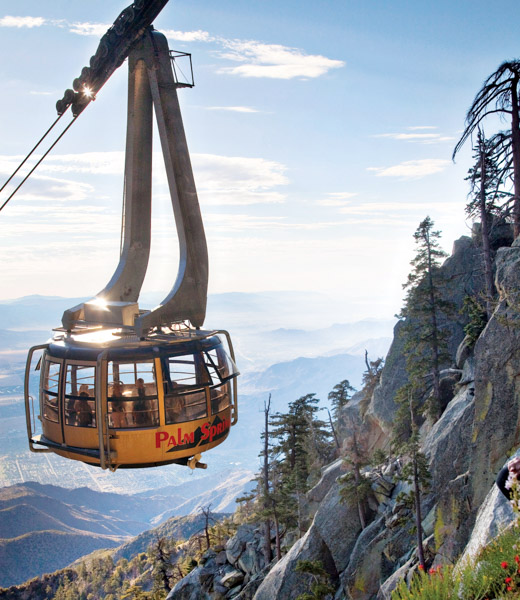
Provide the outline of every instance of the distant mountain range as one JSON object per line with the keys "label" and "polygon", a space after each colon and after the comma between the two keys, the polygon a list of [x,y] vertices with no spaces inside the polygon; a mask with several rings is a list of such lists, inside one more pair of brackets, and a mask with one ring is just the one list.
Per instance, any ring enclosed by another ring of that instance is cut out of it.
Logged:
{"label": "distant mountain range", "polygon": [[[216,482],[209,477],[181,486],[172,486],[145,494],[124,495],[96,492],[87,488],[69,489],[31,482],[26,484],[0,488],[0,588],[19,584],[32,577],[63,568],[85,555],[102,548],[114,548],[123,544],[117,555],[119,559],[145,550],[157,534],[186,539],[201,529],[204,524],[198,508],[211,507],[214,518],[220,518],[236,509],[235,499],[251,489],[253,472],[237,471],[232,477]],[[159,529],[150,531],[152,525]],[[194,513],[186,518],[177,515],[187,515]]]}
{"label": "distant mountain range", "polygon": [[22,582],[31,577],[66,566],[78,558],[99,548],[116,547],[130,537],[146,529],[147,523],[128,519],[124,521],[108,513],[77,505],[70,505],[37,491],[31,486],[17,486],[0,489],[0,563],[3,567],[0,571],[0,586],[4,587]]}
{"label": "distant mountain range", "polygon": [[[18,537],[3,550],[3,540],[0,540],[0,555],[4,572],[0,574],[0,598],[11,600],[23,598],[47,598],[52,597],[60,583],[78,575],[70,569],[83,565],[85,574],[90,572],[101,588],[111,571],[96,571],[103,560],[109,559],[109,565],[114,565],[123,559],[131,561],[144,552],[161,537],[182,542],[194,536],[203,534],[207,517],[201,512],[189,515],[172,517],[158,526],[143,532],[120,545],[115,546],[110,542],[101,547],[97,543],[96,536],[87,534],[62,534],[62,532],[45,530]],[[150,565],[145,562],[143,571],[139,571],[139,583],[149,587],[151,583]],[[210,510],[208,524],[212,525],[230,514],[220,513]],[[123,572],[125,567],[121,567],[120,577],[129,578],[135,582],[135,571]],[[81,553],[80,557],[65,564],[74,554],[73,548]],[[97,598],[101,597],[97,589],[93,595]],[[56,487],[55,494],[61,491]],[[139,564],[143,565],[142,559]]]}

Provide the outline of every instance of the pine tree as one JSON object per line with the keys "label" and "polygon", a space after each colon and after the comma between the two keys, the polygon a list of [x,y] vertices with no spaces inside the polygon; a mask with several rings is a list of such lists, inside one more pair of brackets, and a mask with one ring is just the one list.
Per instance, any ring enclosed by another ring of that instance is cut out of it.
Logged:
{"label": "pine tree", "polygon": [[405,338],[404,349],[406,360],[406,368],[414,397],[424,397],[429,387],[433,390],[427,407],[429,414],[437,419],[441,413],[440,372],[442,364],[450,359],[446,346],[450,335],[447,326],[449,317],[454,314],[454,307],[452,303],[443,299],[441,293],[443,283],[439,269],[440,259],[447,255],[439,246],[440,232],[433,229],[435,223],[428,216],[420,224],[414,235],[418,251],[411,262],[413,268],[403,288],[408,290],[404,306],[398,317],[405,321],[400,334]]}
{"label": "pine tree", "polygon": [[276,413],[270,420],[272,445],[271,449],[274,490],[277,500],[277,504],[284,516],[285,522],[289,527],[296,525],[301,535],[305,531],[301,507],[303,496],[309,487],[308,477],[326,462],[331,452],[330,435],[324,422],[317,418],[319,400],[311,393],[289,403],[289,410],[286,414]]}
{"label": "pine tree", "polygon": [[154,586],[152,591],[155,593],[162,589],[167,595],[171,589],[170,580],[173,574],[173,569],[177,553],[174,540],[164,537],[157,537],[154,543],[149,546],[147,553],[153,569]]}
{"label": "pine tree", "polygon": [[295,600],[322,600],[333,595],[336,589],[330,584],[330,576],[324,568],[321,561],[299,560],[296,565],[295,572],[308,574],[312,576],[312,581],[309,587],[310,591],[306,592],[297,596]]}
{"label": "pine tree", "polygon": [[332,411],[335,422],[339,421],[339,415],[341,408],[347,405],[352,396],[352,392],[355,392],[355,388],[351,385],[349,381],[346,379],[335,385],[332,391],[328,394],[328,398],[331,402]]}

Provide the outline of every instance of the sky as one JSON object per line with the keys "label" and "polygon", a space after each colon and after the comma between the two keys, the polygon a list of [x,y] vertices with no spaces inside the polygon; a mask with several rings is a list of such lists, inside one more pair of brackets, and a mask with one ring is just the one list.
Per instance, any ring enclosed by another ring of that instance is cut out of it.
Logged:
{"label": "sky", "polygon": [[[503,61],[518,57],[518,9],[514,1],[452,0],[327,0],[323,2],[280,0],[171,0],[153,24],[168,37],[170,48],[192,54],[196,87],[178,91],[208,242],[210,258],[210,293],[253,292],[271,290],[319,291],[344,300],[342,322],[367,317],[390,317],[401,309],[402,289],[414,251],[413,232],[428,214],[442,233],[442,245],[449,253],[454,240],[472,230],[464,214],[468,186],[464,179],[471,164],[471,147],[465,147],[454,164],[450,156],[464,126],[465,112],[485,78]],[[127,74],[125,63],[112,77],[23,188],[0,213],[0,301],[32,294],[78,297],[93,296],[105,286],[116,267],[119,256],[126,115]],[[1,0],[0,7],[0,178],[4,181],[56,117],[55,104],[93,54],[103,33],[130,1]],[[169,292],[177,272],[177,243],[159,144],[155,143],[152,254],[144,290]],[[0,204],[13,188],[11,184],[0,194]]]}

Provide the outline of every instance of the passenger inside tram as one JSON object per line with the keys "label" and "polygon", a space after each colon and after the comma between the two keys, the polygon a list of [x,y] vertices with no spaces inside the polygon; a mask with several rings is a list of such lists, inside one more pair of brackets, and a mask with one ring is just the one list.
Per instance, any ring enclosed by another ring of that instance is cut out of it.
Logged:
{"label": "passenger inside tram", "polygon": [[112,387],[110,404],[112,409],[111,416],[111,424],[113,427],[120,428],[127,426],[126,403],[124,396],[124,384],[119,381],[114,381]]}
{"label": "passenger inside tram", "polygon": [[136,394],[139,398],[133,402],[133,423],[137,426],[152,426],[152,416],[148,408],[148,404],[146,398],[146,391],[144,379],[139,377],[136,381],[134,397]]}
{"label": "passenger inside tram", "polygon": [[87,384],[80,385],[79,399],[76,399],[74,403],[74,410],[76,414],[76,420],[75,425],[82,427],[88,427],[93,426],[93,414],[89,399],[90,397]]}

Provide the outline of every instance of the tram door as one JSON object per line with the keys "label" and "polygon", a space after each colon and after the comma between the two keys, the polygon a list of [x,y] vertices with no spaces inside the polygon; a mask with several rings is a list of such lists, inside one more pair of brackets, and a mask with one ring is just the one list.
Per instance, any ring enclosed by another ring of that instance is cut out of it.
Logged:
{"label": "tram door", "polygon": [[45,437],[57,443],[64,443],[62,422],[63,420],[59,402],[61,381],[63,365],[63,360],[51,357],[47,357],[44,353],[43,366],[41,373],[40,398],[40,413],[42,420],[42,430]]}
{"label": "tram door", "polygon": [[62,417],[65,443],[70,446],[85,448],[96,448],[99,444],[97,432],[97,421],[95,395],[95,382],[96,368],[95,363],[82,363],[75,361],[67,361],[64,367],[63,379],[62,406]]}

